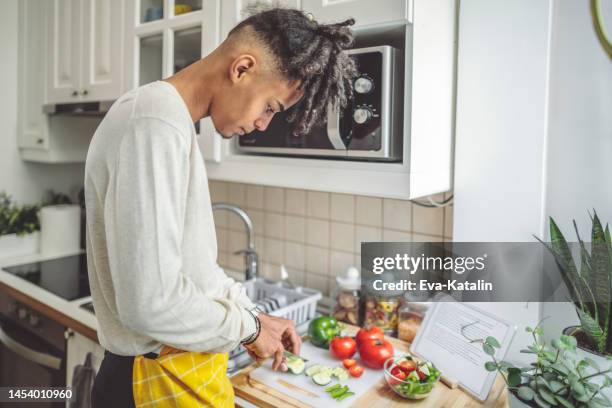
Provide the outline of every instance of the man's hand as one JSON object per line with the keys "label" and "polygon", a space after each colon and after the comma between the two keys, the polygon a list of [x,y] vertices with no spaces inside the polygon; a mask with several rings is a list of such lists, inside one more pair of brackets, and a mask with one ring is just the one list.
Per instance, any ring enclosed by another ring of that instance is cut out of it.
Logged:
{"label": "man's hand", "polygon": [[290,320],[282,318],[270,316],[265,314],[258,314],[261,325],[261,331],[255,342],[244,346],[252,357],[259,361],[273,356],[274,360],[272,367],[274,371],[280,368],[286,372],[287,368],[284,362],[284,350],[288,350],[294,354],[299,355],[301,346],[301,339],[295,329],[294,323]]}

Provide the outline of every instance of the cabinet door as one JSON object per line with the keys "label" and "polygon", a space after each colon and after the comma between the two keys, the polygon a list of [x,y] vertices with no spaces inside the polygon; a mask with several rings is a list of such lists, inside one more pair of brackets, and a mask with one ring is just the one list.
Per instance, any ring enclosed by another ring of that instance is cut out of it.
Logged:
{"label": "cabinet door", "polygon": [[312,13],[319,22],[334,22],[343,20],[351,17],[355,19],[357,26],[363,26],[407,19],[407,4],[412,0],[379,0],[375,1],[369,0],[302,0],[302,8],[306,11]]}
{"label": "cabinet door", "polygon": [[95,101],[116,99],[120,96],[122,89],[123,41],[123,0],[83,0],[83,34],[81,86],[79,90],[83,100],[91,100]]}
{"label": "cabinet door", "polygon": [[46,24],[45,9],[40,4],[38,0],[21,0],[19,4],[18,68],[18,147],[28,149],[47,149],[49,145],[47,127],[47,116],[42,112],[43,96],[45,84],[45,28]]}
{"label": "cabinet door", "polygon": [[79,98],[80,68],[81,20],[81,0],[51,0],[48,4],[48,33],[47,37],[48,45],[47,86],[46,103],[59,103],[76,102]]}
{"label": "cabinet door", "polygon": [[97,374],[98,370],[104,357],[104,349],[99,344],[80,334],[69,330],[68,333],[66,360],[66,383],[69,388],[72,382],[74,368],[78,365],[83,364],[85,361],[88,353],[92,353],[92,364]]}
{"label": "cabinet door", "polygon": [[[257,1],[255,0],[223,0],[221,3],[221,36],[220,41],[224,40],[231,29],[239,22],[243,19],[241,14],[243,9],[248,5]],[[280,4],[288,7],[299,8],[300,4],[300,0],[281,0]],[[272,2],[268,0],[268,2]]]}

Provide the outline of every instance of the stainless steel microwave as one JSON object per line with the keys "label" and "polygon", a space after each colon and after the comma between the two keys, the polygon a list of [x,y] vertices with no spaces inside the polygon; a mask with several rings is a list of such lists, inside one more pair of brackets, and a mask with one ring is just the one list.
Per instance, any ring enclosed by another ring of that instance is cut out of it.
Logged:
{"label": "stainless steel microwave", "polygon": [[276,114],[265,131],[255,131],[237,138],[237,149],[243,152],[292,156],[314,156],[341,159],[387,161],[397,161],[402,159],[403,80],[402,63],[402,51],[389,46],[376,46],[345,51],[356,61],[360,75],[353,81],[354,98],[342,112],[329,112],[326,122],[313,128],[309,133],[302,136],[293,136],[293,126],[286,120],[291,110]]}

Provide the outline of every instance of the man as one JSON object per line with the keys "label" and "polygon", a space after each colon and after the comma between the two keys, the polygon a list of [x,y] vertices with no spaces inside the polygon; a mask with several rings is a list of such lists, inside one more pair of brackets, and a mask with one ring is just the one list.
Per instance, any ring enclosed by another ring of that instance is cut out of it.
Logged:
{"label": "man", "polygon": [[93,407],[128,407],[134,405],[132,378],[135,356],[155,359],[163,346],[186,351],[215,353],[228,352],[242,343],[256,360],[274,357],[273,369],[284,369],[283,352],[286,348],[298,355],[301,342],[291,321],[257,313],[240,284],[227,277],[216,264],[217,246],[205,168],[197,143],[194,122],[209,116],[218,132],[225,138],[266,128],[274,114],[296,105],[291,117],[297,133],[305,133],[326,114],[328,106],[345,106],[356,70],[353,61],[341,52],[352,44],[351,20],[333,25],[321,25],[299,10],[273,8],[257,12],[234,28],[223,43],[209,55],[169,78],[130,91],[115,102],[95,133],[88,152],[85,173],[85,189],[87,213],[87,250],[90,285],[99,326],[99,340],[107,352],[95,381],[93,393]]}

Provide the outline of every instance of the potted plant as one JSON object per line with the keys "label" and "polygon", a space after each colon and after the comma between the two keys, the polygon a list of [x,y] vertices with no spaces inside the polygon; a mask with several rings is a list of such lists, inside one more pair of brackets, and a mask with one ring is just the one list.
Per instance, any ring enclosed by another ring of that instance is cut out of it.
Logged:
{"label": "potted plant", "polygon": [[[581,358],[576,356],[577,342],[574,336],[563,335],[547,344],[542,341],[543,331],[539,323],[535,328],[526,327],[526,331],[531,333],[533,337],[533,344],[520,352],[534,355],[534,361],[527,367],[519,368],[505,361],[499,361],[495,358],[496,350],[501,344],[493,337],[473,341],[482,342],[483,351],[491,357],[491,361],[485,362],[485,369],[491,372],[498,371],[507,385],[510,408],[527,407],[552,408],[550,407],[586,408],[612,407],[612,400],[603,392],[612,386],[611,370],[609,362],[604,366],[587,357]],[[596,383],[596,379],[601,379],[601,384]]]}
{"label": "potted plant", "polygon": [[38,252],[39,242],[38,232],[40,228],[37,212],[40,208],[36,205],[30,205],[18,206],[12,201],[10,196],[4,192],[0,192],[0,257],[17,256],[30,254]]}
{"label": "potted plant", "polygon": [[580,269],[576,265],[570,247],[554,220],[550,217],[550,231],[551,243],[547,244],[540,240],[553,255],[566,285],[580,322],[580,326],[569,327],[564,330],[564,334],[570,335],[578,340],[578,347],[596,361],[604,361],[605,357],[612,355],[612,243],[610,231],[608,224],[604,229],[595,211],[592,217],[591,241],[590,252],[579,234],[575,221],[573,222],[579,244],[580,256]]}

